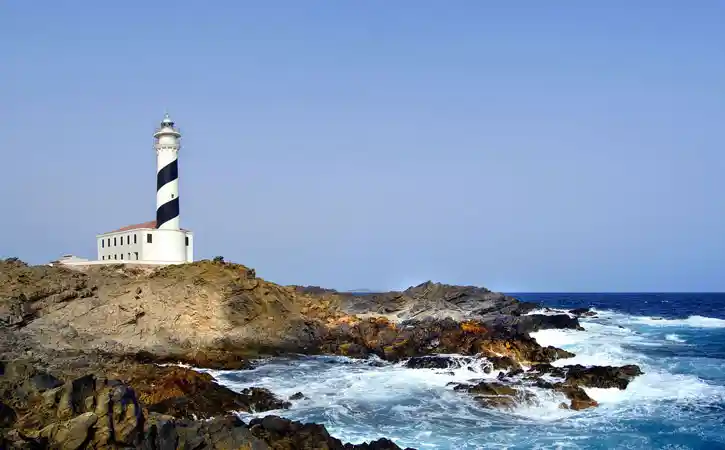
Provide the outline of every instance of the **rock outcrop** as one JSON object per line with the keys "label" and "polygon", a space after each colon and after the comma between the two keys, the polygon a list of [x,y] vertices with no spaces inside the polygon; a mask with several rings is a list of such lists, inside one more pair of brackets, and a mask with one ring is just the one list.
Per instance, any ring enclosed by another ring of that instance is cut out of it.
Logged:
{"label": "rock outcrop", "polygon": [[[207,420],[194,417],[193,410],[169,408],[162,412],[153,409],[170,399],[183,399],[188,391],[175,380],[194,380],[190,370],[183,378],[173,371],[159,376],[158,394],[148,390],[148,386],[143,386],[138,391],[124,382],[90,374],[61,383],[58,379],[24,363],[3,361],[0,383],[4,397],[9,398],[13,405],[0,403],[0,449],[48,448],[73,450],[129,448],[154,449],[176,448],[217,449],[359,449],[397,450],[398,446],[384,439],[361,445],[344,444],[329,435],[323,425],[303,424],[272,416],[256,420],[247,425],[237,417],[228,413],[223,405],[216,405],[218,414]],[[238,394],[227,390],[226,399],[218,392],[214,399],[228,406],[234,406],[246,393]],[[212,404],[199,405],[193,388],[189,394],[190,400],[182,404],[205,414]],[[212,389],[205,385],[208,380],[203,376],[192,383],[208,394]],[[38,382],[40,375],[54,382],[49,383]],[[269,395],[265,392],[260,398],[268,403]],[[139,373],[133,379],[144,381]]]}

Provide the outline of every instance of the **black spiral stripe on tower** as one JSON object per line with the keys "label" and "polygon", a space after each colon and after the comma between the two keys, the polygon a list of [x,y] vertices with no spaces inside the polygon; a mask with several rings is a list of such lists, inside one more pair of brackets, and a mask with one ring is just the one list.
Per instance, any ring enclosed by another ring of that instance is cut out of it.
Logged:
{"label": "black spiral stripe on tower", "polygon": [[[179,216],[179,198],[177,197],[157,207],[156,227],[159,228],[166,222]],[[159,171],[157,175],[157,192],[165,185],[168,183],[178,179],[178,160],[174,160]]]}

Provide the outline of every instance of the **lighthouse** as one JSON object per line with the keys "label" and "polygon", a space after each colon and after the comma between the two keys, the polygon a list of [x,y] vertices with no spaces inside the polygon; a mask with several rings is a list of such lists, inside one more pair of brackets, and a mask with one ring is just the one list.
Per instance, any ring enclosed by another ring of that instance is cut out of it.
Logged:
{"label": "lighthouse", "polygon": [[181,133],[167,113],[153,134],[156,157],[156,220],[125,226],[110,232],[97,235],[98,263],[131,263],[156,265],[175,264],[193,261],[193,233],[180,227],[179,169],[178,158],[180,147]]}
{"label": "lighthouse", "polygon": [[178,154],[180,147],[180,133],[167,113],[154,135],[157,160],[156,224],[156,228],[164,230],[180,230],[179,207],[179,187]]}

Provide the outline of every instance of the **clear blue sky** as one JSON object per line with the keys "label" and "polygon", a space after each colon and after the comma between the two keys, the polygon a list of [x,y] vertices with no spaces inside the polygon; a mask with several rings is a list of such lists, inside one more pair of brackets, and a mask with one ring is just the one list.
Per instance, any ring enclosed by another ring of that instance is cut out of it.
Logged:
{"label": "clear blue sky", "polygon": [[504,291],[725,290],[725,1],[382,1],[169,1],[75,2],[10,0],[0,3],[0,200],[0,254],[42,264],[65,253],[95,257],[95,234],[155,218],[155,160],[151,134],[167,108],[184,133],[180,164],[182,225],[196,232],[197,257],[221,256],[256,268],[259,275],[281,283],[314,284],[338,288],[400,288],[425,280],[482,285]]}

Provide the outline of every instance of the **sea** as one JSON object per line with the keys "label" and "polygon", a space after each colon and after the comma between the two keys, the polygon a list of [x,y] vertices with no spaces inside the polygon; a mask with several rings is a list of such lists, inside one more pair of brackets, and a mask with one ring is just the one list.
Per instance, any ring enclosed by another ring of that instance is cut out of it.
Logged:
{"label": "sea", "polygon": [[283,398],[301,392],[305,398],[293,401],[290,410],[241,415],[243,419],[274,414],[301,421],[323,423],[332,435],[345,442],[358,443],[387,436],[402,448],[442,449],[725,449],[725,294],[667,293],[544,293],[512,294],[523,301],[537,302],[548,308],[537,312],[549,314],[580,307],[590,307],[598,314],[594,317],[580,319],[585,331],[543,330],[532,334],[541,345],[553,345],[574,352],[574,358],[559,361],[554,364],[613,365],[638,364],[645,374],[634,379],[626,390],[586,388],[587,393],[601,405],[581,411],[559,409],[563,396],[546,390],[533,388],[534,402],[508,411],[485,409],[477,405],[468,395],[453,391],[448,384],[478,378],[495,378],[498,372],[484,373],[485,360],[470,363],[452,371],[431,369],[412,369],[375,359],[361,361],[340,357],[314,357],[278,358],[265,360],[254,369],[241,371],[210,371],[222,384],[237,390],[252,386],[266,387]]}

